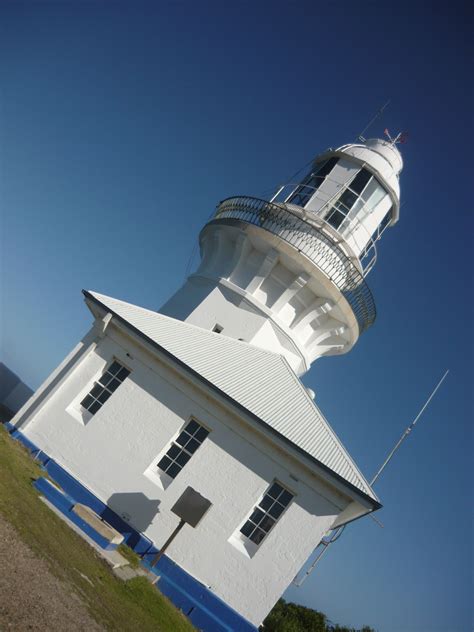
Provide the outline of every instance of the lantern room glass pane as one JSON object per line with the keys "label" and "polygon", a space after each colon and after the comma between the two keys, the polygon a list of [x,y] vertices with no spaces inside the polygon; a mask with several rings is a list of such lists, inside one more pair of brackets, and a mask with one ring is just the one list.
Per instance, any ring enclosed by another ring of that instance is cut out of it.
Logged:
{"label": "lantern room glass pane", "polygon": [[314,166],[312,171],[295,190],[288,199],[286,202],[301,206],[305,206],[309,200],[324,181],[325,177],[329,174],[338,162],[338,157],[332,157],[325,161]]}
{"label": "lantern room glass pane", "polygon": [[381,201],[389,194],[387,192],[374,175],[363,167],[350,182],[335,201],[331,205],[324,216],[324,220],[340,232],[343,232],[350,228],[353,222],[356,218],[360,219],[373,212]]}

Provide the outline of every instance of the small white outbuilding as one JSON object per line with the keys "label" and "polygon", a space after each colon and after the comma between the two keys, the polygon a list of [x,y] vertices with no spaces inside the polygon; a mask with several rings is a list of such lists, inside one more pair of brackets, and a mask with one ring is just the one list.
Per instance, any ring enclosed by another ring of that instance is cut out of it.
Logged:
{"label": "small white outbuilding", "polygon": [[219,203],[215,217],[203,228],[200,238],[203,263],[159,313],[93,292],[83,291],[95,321],[90,331],[12,420],[18,430],[54,463],[64,489],[95,509],[103,507],[108,519],[140,539],[150,544],[146,556],[160,549],[180,521],[170,509],[189,486],[210,501],[211,506],[195,529],[187,524],[171,544],[159,566],[161,589],[203,630],[252,630],[260,624],[328,530],[379,509],[380,502],[297,376],[305,372],[316,357],[347,352],[375,318],[375,306],[364,277],[376,259],[376,243],[384,229],[398,219],[401,158],[393,142],[374,140],[330,150],[316,159],[304,181],[281,189],[271,201],[240,197]]}

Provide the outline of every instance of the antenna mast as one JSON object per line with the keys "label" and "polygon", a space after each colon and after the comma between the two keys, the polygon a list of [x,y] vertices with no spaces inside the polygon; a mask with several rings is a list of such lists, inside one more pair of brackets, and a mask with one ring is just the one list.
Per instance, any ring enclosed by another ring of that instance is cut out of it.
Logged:
{"label": "antenna mast", "polygon": [[[450,371],[448,368],[438,383],[415,418],[406,429],[400,438],[370,482],[370,487],[374,484],[401,445],[411,432],[419,419],[431,401]],[[317,555],[311,565],[299,581],[297,579],[298,573],[293,580],[293,583],[299,588],[312,572],[320,560],[327,551],[330,546],[339,539],[347,525],[342,525],[336,529],[329,539],[322,539],[315,550],[322,546],[322,548]],[[376,519],[371,516],[381,527],[382,525]]]}
{"label": "antenna mast", "polygon": [[415,418],[412,422],[406,429],[402,435],[399,440],[391,451],[382,465],[374,476],[370,482],[371,487],[373,485],[401,445],[408,436],[427,407],[434,396],[449,373],[449,368],[444,374],[419,412]]}
{"label": "antenna mast", "polygon": [[364,136],[365,133],[373,124],[383,113],[386,108],[387,108],[391,101],[391,99],[390,99],[386,101],[386,102],[377,112],[358,136],[355,140],[358,141],[364,142],[367,140]]}

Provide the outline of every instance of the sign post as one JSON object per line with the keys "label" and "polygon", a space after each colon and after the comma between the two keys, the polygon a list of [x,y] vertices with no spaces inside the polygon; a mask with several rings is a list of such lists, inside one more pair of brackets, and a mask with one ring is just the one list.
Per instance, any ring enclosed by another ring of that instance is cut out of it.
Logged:
{"label": "sign post", "polygon": [[189,524],[191,527],[195,528],[208,510],[212,504],[209,500],[205,498],[191,487],[187,487],[183,493],[171,509],[181,520],[170,536],[166,541],[160,550],[153,559],[151,563],[151,567],[155,566],[164,554],[169,546],[176,537],[185,524]]}

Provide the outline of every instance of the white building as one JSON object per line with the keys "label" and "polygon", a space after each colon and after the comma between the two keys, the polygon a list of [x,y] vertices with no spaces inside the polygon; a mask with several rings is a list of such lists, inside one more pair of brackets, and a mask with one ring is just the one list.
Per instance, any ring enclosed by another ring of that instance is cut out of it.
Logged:
{"label": "white building", "polygon": [[160,587],[203,630],[250,630],[259,625],[328,530],[379,509],[380,502],[299,379],[317,357],[348,352],[375,317],[374,301],[364,278],[376,260],[376,242],[383,230],[398,221],[401,157],[394,144],[380,139],[330,150],[316,158],[307,177],[300,184],[283,187],[270,202],[242,196],[223,201],[200,235],[202,262],[180,290],[157,313],[95,292],[83,292],[95,322],[86,336],[12,420],[23,435],[49,457],[50,472],[66,490],[99,512],[129,535],[130,542],[160,548],[180,521],[170,509],[189,485],[213,503],[196,529],[185,525],[160,562]]}

